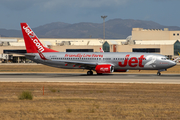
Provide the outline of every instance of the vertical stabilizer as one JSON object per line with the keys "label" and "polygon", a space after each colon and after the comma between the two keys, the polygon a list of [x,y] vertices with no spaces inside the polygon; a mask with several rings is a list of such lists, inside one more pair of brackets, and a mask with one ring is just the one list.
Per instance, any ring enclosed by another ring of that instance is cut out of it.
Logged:
{"label": "vertical stabilizer", "polygon": [[27,23],[21,23],[22,34],[23,34],[24,39],[26,47],[27,54],[28,53],[38,53],[39,50],[41,53],[46,52],[59,52],[54,50],[53,50],[43,46],[43,45],[35,34],[28,25]]}

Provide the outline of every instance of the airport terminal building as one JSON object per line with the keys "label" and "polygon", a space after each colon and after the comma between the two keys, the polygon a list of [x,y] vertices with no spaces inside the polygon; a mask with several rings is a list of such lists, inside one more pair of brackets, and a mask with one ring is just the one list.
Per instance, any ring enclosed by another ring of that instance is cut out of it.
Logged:
{"label": "airport terminal building", "polygon": [[[180,52],[180,31],[169,31],[168,28],[164,28],[164,30],[160,29],[150,29],[136,28],[132,28],[132,35],[129,36],[125,39],[91,39],[87,38],[83,39],[82,38],[78,39],[52,38],[40,38],[40,41],[46,46],[52,49],[62,52],[100,52],[100,47],[101,49],[102,47],[105,52],[137,52],[156,53],[165,55],[168,57],[172,59],[173,58],[177,58]],[[32,62],[28,60],[22,55],[16,54],[6,54],[15,52],[24,53],[26,52],[25,46],[23,38],[17,38],[1,37],[0,40],[0,62]]]}

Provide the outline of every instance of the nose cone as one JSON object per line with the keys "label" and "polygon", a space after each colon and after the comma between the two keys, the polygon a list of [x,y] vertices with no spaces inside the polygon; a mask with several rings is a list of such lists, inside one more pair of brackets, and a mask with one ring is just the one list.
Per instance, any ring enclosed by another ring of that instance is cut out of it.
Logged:
{"label": "nose cone", "polygon": [[170,60],[169,63],[169,67],[172,67],[176,65],[176,62]]}

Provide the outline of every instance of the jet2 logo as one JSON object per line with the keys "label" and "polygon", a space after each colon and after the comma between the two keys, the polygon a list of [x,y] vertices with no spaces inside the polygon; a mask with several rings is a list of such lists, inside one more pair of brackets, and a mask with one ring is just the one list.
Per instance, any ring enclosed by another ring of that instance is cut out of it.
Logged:
{"label": "jet2 logo", "polygon": [[99,71],[103,71],[104,72],[109,70],[109,68],[103,68],[105,67],[99,69],[101,70]]}
{"label": "jet2 logo", "polygon": [[28,26],[27,27],[23,26],[23,28],[27,34],[28,34],[30,38],[35,37],[35,33],[34,35],[33,31],[30,30]]}
{"label": "jet2 logo", "polygon": [[45,51],[44,50],[43,46],[39,43],[39,41],[36,36],[33,32],[29,27],[30,26],[25,27],[24,25],[23,28],[33,42],[39,50],[41,52]]}
{"label": "jet2 logo", "polygon": [[[142,65],[143,60],[145,60],[144,55],[142,55],[138,58],[134,57],[129,58],[130,55],[129,54],[125,56],[125,58],[124,63],[120,62],[117,64],[121,67],[126,67],[128,65],[131,67],[135,67],[139,65],[139,67],[144,67],[144,65]],[[138,60],[139,60],[139,61],[138,62]]]}

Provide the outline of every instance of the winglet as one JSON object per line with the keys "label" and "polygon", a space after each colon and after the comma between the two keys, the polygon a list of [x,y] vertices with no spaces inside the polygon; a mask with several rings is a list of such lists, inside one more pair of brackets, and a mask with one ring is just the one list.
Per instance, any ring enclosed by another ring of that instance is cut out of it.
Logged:
{"label": "winglet", "polygon": [[24,39],[26,47],[27,54],[28,53],[38,53],[38,49],[41,53],[46,52],[59,52],[48,48],[44,46],[43,45],[35,34],[28,25],[27,23],[21,23],[22,34],[23,34]]}
{"label": "winglet", "polygon": [[101,48],[100,47],[100,52],[104,52],[105,51]]}

